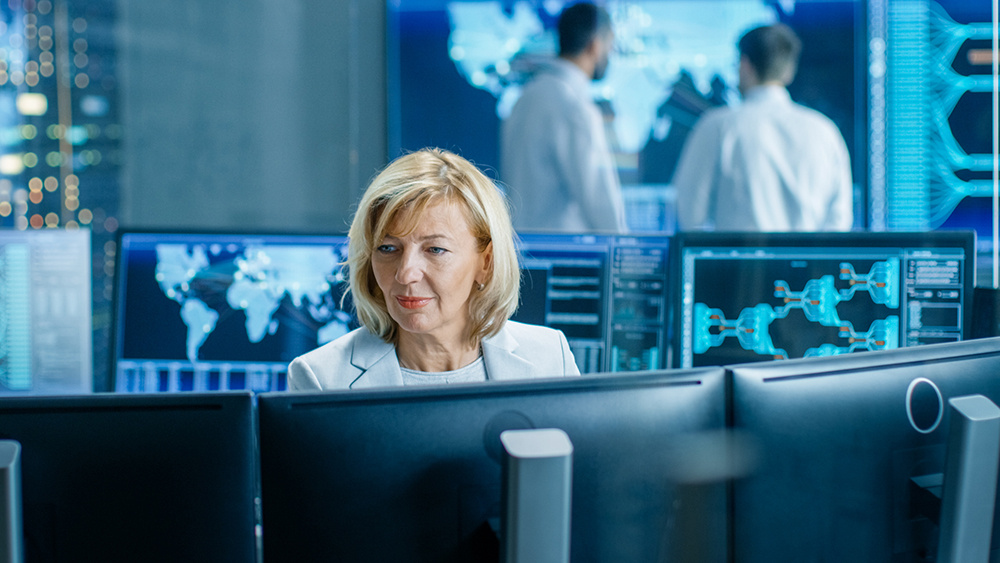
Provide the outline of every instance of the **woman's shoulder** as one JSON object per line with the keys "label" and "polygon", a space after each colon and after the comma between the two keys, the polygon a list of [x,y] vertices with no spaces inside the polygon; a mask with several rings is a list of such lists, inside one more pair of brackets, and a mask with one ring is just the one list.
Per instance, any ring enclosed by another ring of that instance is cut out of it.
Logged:
{"label": "woman's shoulder", "polygon": [[330,358],[345,355],[349,359],[352,350],[356,342],[362,342],[368,337],[374,337],[366,328],[363,327],[353,330],[296,358],[311,363],[316,360],[329,361]]}
{"label": "woman's shoulder", "polygon": [[511,336],[520,341],[523,339],[555,339],[564,338],[563,333],[559,330],[540,325],[528,324],[515,321],[507,321],[504,328]]}
{"label": "woman's shoulder", "polygon": [[375,354],[387,344],[363,326],[341,336],[334,340],[297,357],[290,363],[288,372],[289,388],[294,390],[346,388],[361,372],[361,368],[353,366],[354,360]]}

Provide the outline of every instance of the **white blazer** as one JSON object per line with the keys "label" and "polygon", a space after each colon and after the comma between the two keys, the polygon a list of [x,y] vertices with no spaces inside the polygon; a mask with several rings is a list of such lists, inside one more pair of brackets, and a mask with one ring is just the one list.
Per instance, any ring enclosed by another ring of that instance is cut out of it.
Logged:
{"label": "white blazer", "polygon": [[[298,391],[366,388],[404,385],[394,346],[362,327],[316,349],[294,359],[288,367],[288,389]],[[579,370],[564,334],[560,331],[545,327],[508,321],[498,334],[482,342],[483,356],[488,380],[506,380],[579,375]]]}

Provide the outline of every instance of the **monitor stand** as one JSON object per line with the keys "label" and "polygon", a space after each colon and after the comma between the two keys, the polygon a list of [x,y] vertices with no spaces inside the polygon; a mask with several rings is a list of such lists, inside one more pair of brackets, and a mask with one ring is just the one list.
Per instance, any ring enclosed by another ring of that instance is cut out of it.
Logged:
{"label": "monitor stand", "polygon": [[944,474],[933,474],[911,478],[912,497],[925,516],[939,524],[938,562],[989,561],[1000,454],[1000,409],[992,401],[978,394],[949,399],[951,415]]}
{"label": "monitor stand", "polygon": [[523,563],[537,561],[569,563],[573,446],[566,433],[558,429],[506,430],[499,435],[504,449],[500,557],[502,563]]}
{"label": "monitor stand", "polygon": [[0,440],[0,563],[22,563],[24,559],[23,548],[23,535],[20,463],[21,447],[18,441],[10,440]]}

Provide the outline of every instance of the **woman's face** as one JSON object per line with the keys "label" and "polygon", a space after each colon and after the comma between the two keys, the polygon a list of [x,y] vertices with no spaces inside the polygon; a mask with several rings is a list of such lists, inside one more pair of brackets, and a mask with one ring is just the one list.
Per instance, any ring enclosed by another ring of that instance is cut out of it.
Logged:
{"label": "woman's face", "polygon": [[[469,324],[468,303],[476,285],[486,279],[490,248],[482,252],[477,250],[477,242],[459,205],[446,201],[430,204],[424,211],[413,231],[405,236],[387,236],[379,242],[372,256],[372,266],[376,282],[384,295],[389,313],[404,333],[432,336],[444,342],[467,338]],[[389,228],[388,233],[398,232],[395,221]]]}

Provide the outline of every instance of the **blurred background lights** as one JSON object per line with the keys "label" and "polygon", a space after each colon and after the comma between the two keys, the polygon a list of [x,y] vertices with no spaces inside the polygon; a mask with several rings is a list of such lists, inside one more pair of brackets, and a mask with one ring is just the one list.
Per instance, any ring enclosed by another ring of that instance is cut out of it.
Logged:
{"label": "blurred background lights", "polygon": [[45,114],[48,109],[48,99],[44,94],[38,93],[20,93],[16,99],[16,106],[19,113],[28,116],[40,116]]}
{"label": "blurred background lights", "polygon": [[82,97],[80,100],[80,110],[86,115],[94,117],[103,117],[110,111],[110,104],[107,98],[103,96],[88,95]]}
{"label": "blurred background lights", "polygon": [[12,176],[20,174],[25,170],[24,162],[21,154],[4,154],[0,156],[0,174],[8,175]]}
{"label": "blurred background lights", "polygon": [[86,143],[89,139],[89,135],[86,127],[80,126],[71,126],[68,131],[67,140],[74,145],[80,145]]}

